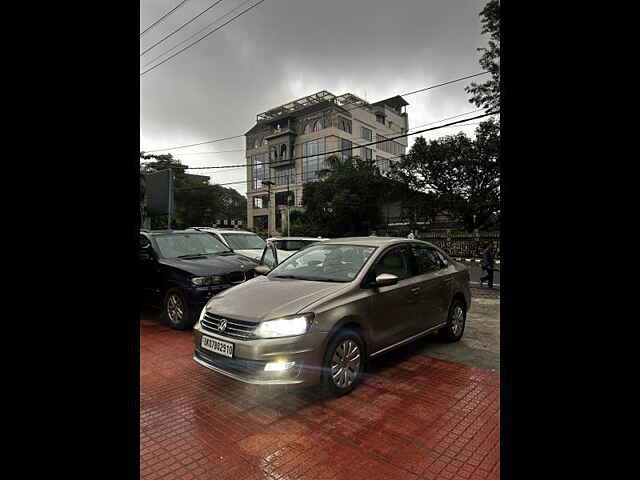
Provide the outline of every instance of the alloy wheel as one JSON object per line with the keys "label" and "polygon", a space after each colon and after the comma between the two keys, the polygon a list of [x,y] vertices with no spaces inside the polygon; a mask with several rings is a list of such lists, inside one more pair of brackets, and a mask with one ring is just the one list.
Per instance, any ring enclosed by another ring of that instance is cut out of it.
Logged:
{"label": "alloy wheel", "polygon": [[464,326],[464,311],[461,305],[456,305],[453,311],[451,323],[451,330],[454,336],[457,336],[462,330]]}
{"label": "alloy wheel", "polygon": [[340,388],[347,388],[351,386],[356,379],[359,372],[361,358],[359,345],[351,339],[346,339],[335,348],[330,367],[332,378],[335,385]]}
{"label": "alloy wheel", "polygon": [[169,318],[171,322],[175,324],[179,323],[182,319],[184,314],[184,306],[181,297],[174,293],[169,296],[167,303],[167,313]]}

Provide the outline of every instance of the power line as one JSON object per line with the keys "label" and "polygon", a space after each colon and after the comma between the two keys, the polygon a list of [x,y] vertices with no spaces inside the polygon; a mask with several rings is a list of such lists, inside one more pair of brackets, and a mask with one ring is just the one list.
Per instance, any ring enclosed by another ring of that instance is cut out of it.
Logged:
{"label": "power line", "polygon": [[216,0],[214,3],[198,14],[176,29],[145,50],[140,54],[140,58],[141,57],[148,52],[178,32],[215,6],[224,0]]}
{"label": "power line", "polygon": [[141,37],[148,31],[154,27],[175,11],[189,0],[184,0],[152,24],[140,33],[140,37]]}
{"label": "power line", "polygon": [[[194,144],[171,147],[162,149],[148,150],[143,153],[149,153],[161,151],[166,151],[179,149],[202,145],[227,140],[243,137],[246,136],[243,134],[230,137],[212,140]],[[489,73],[490,72],[485,71],[469,76],[462,77],[446,82],[440,84],[427,87],[413,92],[409,92],[404,94],[399,94],[399,96],[407,96],[416,93],[420,91],[425,91],[431,89],[463,80],[471,77]],[[359,106],[347,111],[354,110],[358,108],[362,108],[362,106]],[[356,102],[352,102],[348,104],[352,104]],[[449,118],[455,118],[454,116]],[[482,109],[478,109],[477,111]]]}
{"label": "power line", "polygon": [[[321,152],[323,156],[339,153],[346,151],[351,151],[357,148],[366,147],[414,135],[443,128],[496,114],[500,112],[494,112],[460,120],[446,124],[420,130],[413,133],[407,133],[395,136],[384,138],[384,139],[340,149],[327,152]],[[258,162],[260,163],[249,164],[245,163],[244,164],[217,166],[201,167],[185,167],[185,170],[215,169],[222,168],[237,168],[249,166],[266,165],[272,164],[274,162]],[[287,161],[296,161],[294,160],[309,158],[318,156],[320,154],[313,154],[311,155],[305,155],[291,158]]]}
{"label": "power line", "polygon": [[221,25],[205,35],[199,39],[193,42],[157,64],[144,71],[139,74],[142,76],[156,68],[166,62],[193,46],[217,31],[245,13],[259,5],[266,0],[260,0],[251,6],[244,10],[240,13]]}
{"label": "power line", "polygon": [[155,57],[143,65],[143,68],[154,63],[155,61],[169,53],[185,43],[198,35],[222,19],[233,13],[244,5],[251,2],[253,0],[246,0],[225,14],[217,18],[206,26],[194,34],[188,37],[171,48],[167,50],[159,55]]}

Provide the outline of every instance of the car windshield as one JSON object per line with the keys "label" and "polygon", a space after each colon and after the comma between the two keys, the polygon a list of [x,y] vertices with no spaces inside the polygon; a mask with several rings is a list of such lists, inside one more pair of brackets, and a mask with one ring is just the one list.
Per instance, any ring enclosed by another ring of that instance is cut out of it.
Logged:
{"label": "car windshield", "polygon": [[348,282],[353,281],[377,247],[350,245],[315,245],[308,248],[288,258],[281,263],[268,274],[269,278],[285,278],[305,280],[333,282]]}
{"label": "car windshield", "polygon": [[191,234],[168,234],[155,237],[156,242],[162,256],[166,258],[176,258],[186,256],[196,256],[212,254],[217,254],[230,251],[228,247],[219,240],[208,234],[204,233],[195,233]]}
{"label": "car windshield", "polygon": [[234,233],[221,233],[221,234],[228,244],[235,250],[263,249],[266,243],[262,238],[255,234],[248,233],[244,234]]}

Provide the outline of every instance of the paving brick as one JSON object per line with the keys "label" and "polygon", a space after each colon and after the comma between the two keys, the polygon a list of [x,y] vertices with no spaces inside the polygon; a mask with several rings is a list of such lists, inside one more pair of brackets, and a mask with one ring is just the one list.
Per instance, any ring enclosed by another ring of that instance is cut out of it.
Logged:
{"label": "paving brick", "polygon": [[474,480],[499,478],[499,374],[418,354],[408,354],[396,360],[381,359],[353,393],[339,398],[331,398],[312,390],[277,391],[239,383],[203,368],[192,361],[192,333],[175,331],[153,321],[141,321],[140,413],[140,479],[145,480],[292,480],[371,479]]}

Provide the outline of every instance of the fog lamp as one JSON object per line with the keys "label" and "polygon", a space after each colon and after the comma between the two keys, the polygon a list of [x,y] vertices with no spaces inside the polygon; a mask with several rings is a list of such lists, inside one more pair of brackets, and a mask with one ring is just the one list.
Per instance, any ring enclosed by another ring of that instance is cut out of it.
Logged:
{"label": "fog lamp", "polygon": [[275,362],[271,362],[266,364],[264,368],[265,371],[283,371],[287,370],[291,368],[295,365],[295,362],[289,362],[277,361]]}

